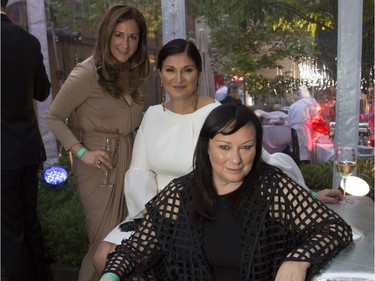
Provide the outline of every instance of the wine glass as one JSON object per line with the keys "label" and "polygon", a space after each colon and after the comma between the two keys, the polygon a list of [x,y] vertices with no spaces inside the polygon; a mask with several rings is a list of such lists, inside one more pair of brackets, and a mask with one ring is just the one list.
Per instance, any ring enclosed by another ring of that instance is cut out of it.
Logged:
{"label": "wine glass", "polygon": [[356,151],[354,147],[342,147],[338,146],[336,152],[335,157],[334,164],[337,170],[337,171],[343,179],[343,193],[344,197],[343,199],[343,203],[353,203],[353,202],[347,199],[346,196],[346,183],[347,177],[349,177],[353,172],[356,167],[357,163],[357,158]]}
{"label": "wine glass", "polygon": [[[112,161],[114,154],[116,148],[117,140],[116,138],[105,137],[104,136],[102,145],[101,150],[106,152],[109,156],[111,160]],[[114,185],[110,183],[109,182],[109,178],[110,170],[105,169],[105,177],[101,185],[101,187],[111,187]]]}

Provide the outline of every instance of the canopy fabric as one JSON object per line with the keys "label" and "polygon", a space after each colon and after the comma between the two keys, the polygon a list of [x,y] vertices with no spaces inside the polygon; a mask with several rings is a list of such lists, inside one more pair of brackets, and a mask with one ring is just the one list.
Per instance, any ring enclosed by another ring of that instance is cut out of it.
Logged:
{"label": "canopy fabric", "polygon": [[[353,146],[357,152],[359,131],[359,114],[361,65],[362,43],[362,22],[363,0],[354,1],[348,0],[338,1],[338,40],[337,44],[338,48],[337,69],[337,84],[336,107],[335,146]],[[340,184],[340,177],[335,169],[333,169],[333,187],[338,187]]]}
{"label": "canopy fabric", "polygon": [[200,76],[198,88],[199,90],[199,94],[202,95],[212,97],[214,98],[215,94],[214,79],[211,63],[211,61],[208,50],[208,35],[206,29],[202,28],[198,29],[197,42],[197,46],[201,55],[202,61],[202,72]]}

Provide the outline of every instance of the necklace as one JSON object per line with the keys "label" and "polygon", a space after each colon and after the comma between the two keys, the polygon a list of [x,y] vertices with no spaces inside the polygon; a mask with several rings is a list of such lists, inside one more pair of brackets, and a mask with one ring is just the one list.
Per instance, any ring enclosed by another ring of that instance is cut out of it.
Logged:
{"label": "necklace", "polygon": [[197,93],[196,98],[194,102],[194,107],[193,105],[194,112],[197,110],[198,106],[199,99],[199,95]]}
{"label": "necklace", "polygon": [[[199,95],[196,95],[196,97],[193,104],[193,108],[194,112],[198,109]],[[165,101],[163,101],[162,104],[163,111],[165,111],[166,107],[165,105]]]}

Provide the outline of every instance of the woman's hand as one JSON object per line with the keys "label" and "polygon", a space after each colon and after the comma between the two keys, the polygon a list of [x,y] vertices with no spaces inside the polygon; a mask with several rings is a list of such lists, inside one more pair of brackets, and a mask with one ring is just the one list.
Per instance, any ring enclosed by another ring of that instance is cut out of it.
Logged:
{"label": "woman's hand", "polygon": [[343,196],[342,192],[338,189],[324,189],[317,192],[317,199],[318,199],[324,203],[332,203],[336,204],[343,200]]}
{"label": "woman's hand", "polygon": [[[112,170],[112,165],[110,157],[105,151],[97,150],[89,151],[91,150],[87,150],[81,155],[80,160],[87,165],[98,168],[99,169],[104,169],[107,173],[111,168]],[[70,149],[71,152],[75,155],[84,147],[80,144],[74,144]]]}
{"label": "woman's hand", "polygon": [[111,160],[108,154],[104,151],[98,150],[94,151],[90,151],[88,150],[82,155],[80,160],[86,164],[100,169],[104,169],[108,172],[111,168],[112,170],[112,165]]}
{"label": "woman's hand", "polygon": [[287,261],[282,263],[278,271],[276,276],[275,281],[304,281],[306,277],[306,273],[311,264],[308,262],[301,262]]}

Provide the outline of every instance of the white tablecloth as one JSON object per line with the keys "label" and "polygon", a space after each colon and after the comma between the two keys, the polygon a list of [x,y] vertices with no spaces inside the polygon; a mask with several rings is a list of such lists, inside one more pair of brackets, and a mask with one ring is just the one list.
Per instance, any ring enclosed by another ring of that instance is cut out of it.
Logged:
{"label": "white tablecloth", "polygon": [[[314,160],[317,162],[324,162],[333,161],[334,159],[334,144],[332,143],[319,143],[315,142],[314,145]],[[370,146],[363,146],[359,145],[358,148],[358,157],[374,157],[374,148]]]}
{"label": "white tablecloth", "polygon": [[323,269],[319,275],[315,276],[312,280],[318,281],[337,280],[348,281],[346,280],[360,281],[375,280],[374,269],[374,203],[369,197],[363,196],[358,197],[352,196],[348,196],[353,202],[353,204],[328,204],[326,205],[340,215],[347,223],[351,225],[355,233],[353,236],[354,243],[342,251]]}
{"label": "white tablecloth", "polygon": [[314,155],[315,161],[320,162],[324,162],[333,161],[334,159],[334,147],[333,143],[314,143]]}
{"label": "white tablecloth", "polygon": [[291,129],[289,126],[285,126],[279,125],[281,126],[273,125],[262,125],[263,129],[263,147],[270,153],[280,152],[284,150],[288,145],[291,147]]}

